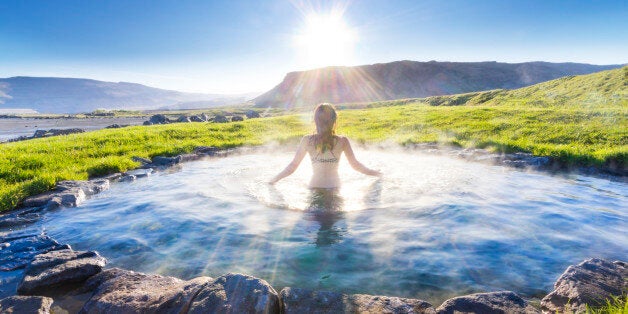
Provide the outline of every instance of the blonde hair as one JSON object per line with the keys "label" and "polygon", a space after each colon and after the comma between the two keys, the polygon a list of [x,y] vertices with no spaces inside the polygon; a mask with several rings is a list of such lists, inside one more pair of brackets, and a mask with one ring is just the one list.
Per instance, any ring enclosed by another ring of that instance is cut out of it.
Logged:
{"label": "blonde hair", "polygon": [[336,133],[336,127],[337,115],[336,110],[332,104],[326,103],[321,103],[314,109],[314,120],[316,127],[316,134],[312,137],[317,151],[324,152],[332,149],[335,144],[334,141],[334,136]]}

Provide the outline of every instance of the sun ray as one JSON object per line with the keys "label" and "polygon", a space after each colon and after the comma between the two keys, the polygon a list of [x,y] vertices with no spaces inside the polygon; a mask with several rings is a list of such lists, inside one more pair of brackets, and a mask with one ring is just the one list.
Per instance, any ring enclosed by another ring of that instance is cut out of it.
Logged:
{"label": "sun ray", "polygon": [[354,59],[353,51],[357,40],[357,31],[353,28],[348,26],[343,16],[344,10],[338,7],[334,7],[331,11],[326,13],[314,11],[304,12],[304,24],[295,37],[294,41],[302,67],[307,68],[314,68],[335,65],[343,65],[352,64]]}

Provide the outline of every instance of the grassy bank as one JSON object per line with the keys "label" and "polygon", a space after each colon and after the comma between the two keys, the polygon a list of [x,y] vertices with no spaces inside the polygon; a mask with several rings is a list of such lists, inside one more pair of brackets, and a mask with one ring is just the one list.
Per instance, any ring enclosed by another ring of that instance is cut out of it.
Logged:
{"label": "grassy bank", "polygon": [[[503,152],[524,151],[543,156],[550,156],[567,166],[600,166],[612,164],[620,169],[625,166],[628,159],[628,68],[583,76],[561,79],[513,91],[499,91],[377,103],[363,109],[341,110],[339,120],[339,133],[346,134],[355,141],[366,143],[388,141],[403,144],[433,142],[464,147],[481,147]],[[159,155],[174,155],[191,151],[196,146],[232,147],[294,140],[312,130],[308,113],[249,120],[228,124],[190,123],[113,129],[12,143],[0,144],[0,212],[12,209],[25,197],[49,190],[60,180],[80,180],[126,170],[138,166],[130,157],[151,157]]]}

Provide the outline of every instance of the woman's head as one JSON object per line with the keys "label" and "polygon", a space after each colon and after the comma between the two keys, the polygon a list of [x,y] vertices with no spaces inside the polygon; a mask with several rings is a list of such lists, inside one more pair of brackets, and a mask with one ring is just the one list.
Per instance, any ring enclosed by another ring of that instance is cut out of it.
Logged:
{"label": "woman's head", "polygon": [[317,150],[321,152],[332,149],[334,145],[334,138],[336,126],[337,114],[333,105],[326,103],[321,103],[314,109],[314,120],[316,127],[317,133],[315,137],[315,142]]}
{"label": "woman's head", "polygon": [[322,135],[334,135],[335,133],[337,114],[334,106],[328,103],[321,103],[315,108],[314,113],[314,119],[316,126],[317,134]]}

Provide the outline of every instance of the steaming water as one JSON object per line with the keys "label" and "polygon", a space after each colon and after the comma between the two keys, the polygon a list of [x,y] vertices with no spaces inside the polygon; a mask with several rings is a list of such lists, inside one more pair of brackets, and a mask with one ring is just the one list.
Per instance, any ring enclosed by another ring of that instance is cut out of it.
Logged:
{"label": "steaming water", "polygon": [[227,272],[241,272],[267,279],[277,290],[285,286],[420,298],[438,304],[445,298],[466,293],[501,290],[513,290],[528,297],[543,296],[567,266],[591,257],[625,260],[628,255],[627,212],[628,184],[576,175],[555,176],[469,162],[447,157],[406,152],[358,151],[357,156],[366,164],[383,171],[386,175],[380,180],[351,171],[344,159],[340,166],[344,184],[333,202],[343,210],[333,213],[306,209],[317,206],[306,186],[311,170],[307,157],[296,173],[273,187],[264,183],[291,160],[291,153],[254,153],[183,164],[180,168],[131,183],[119,183],[76,208],[49,213],[36,228],[43,228],[60,243],[70,243],[76,249],[99,250],[113,266],[186,278],[202,275],[218,276]]}

